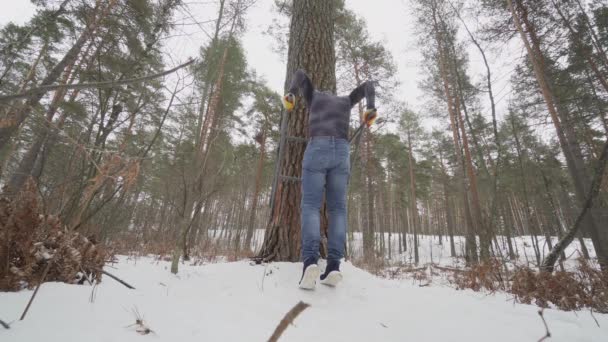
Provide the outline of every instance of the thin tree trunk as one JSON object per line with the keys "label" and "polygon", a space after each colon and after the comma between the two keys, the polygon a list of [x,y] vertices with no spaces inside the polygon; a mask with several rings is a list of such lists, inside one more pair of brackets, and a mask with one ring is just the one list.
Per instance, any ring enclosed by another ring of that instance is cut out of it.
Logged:
{"label": "thin tree trunk", "polygon": [[417,240],[418,222],[417,207],[415,171],[415,167],[414,162],[412,154],[411,134],[408,129],[407,135],[408,147],[408,158],[410,185],[411,216],[413,226],[414,240],[414,260],[417,265],[419,262],[418,239]]}
{"label": "thin tree trunk", "polygon": [[514,138],[516,143],[516,147],[518,162],[518,166],[520,173],[521,185],[523,190],[524,202],[525,209],[523,213],[525,217],[522,221],[526,223],[524,225],[528,227],[528,231],[531,235],[532,243],[535,253],[537,264],[540,264],[540,252],[538,247],[538,243],[536,234],[536,230],[532,221],[532,215],[530,209],[529,197],[528,195],[526,175],[524,171],[522,149],[519,138],[518,130],[515,124],[513,115],[511,115],[510,120]]}
{"label": "thin tree trunk", "polygon": [[606,168],[606,166],[608,159],[608,140],[604,145],[592,184],[581,212],[577,218],[572,228],[563,236],[543,262],[541,269],[548,272],[552,272],[554,268],[555,263],[560,255],[564,252],[565,248],[570,244],[578,232],[584,217],[586,216],[586,212],[591,208],[595,199],[599,193]]}
{"label": "thin tree trunk", "polygon": [[255,188],[252,199],[252,203],[250,211],[249,221],[247,233],[245,241],[245,247],[249,249],[251,246],[251,241],[254,234],[254,230],[255,226],[257,205],[261,186],[261,179],[263,171],[263,167],[265,158],[266,132],[265,127],[261,134],[260,145],[260,155],[258,160],[258,164],[256,174]]}
{"label": "thin tree trunk", "polygon": [[[454,98],[450,88],[445,52],[444,44],[441,35],[435,6],[433,9],[433,18],[435,34],[435,38],[438,45],[439,60],[438,62],[441,76],[443,83],[444,93],[447,103],[447,107],[451,125],[455,151],[458,160],[462,161],[463,171],[466,172],[465,169],[464,159],[461,148],[458,130],[458,125],[455,112]],[[473,222],[470,211],[469,204],[468,192],[464,173],[463,172],[462,184],[463,203],[465,212],[466,238],[466,252],[465,257],[468,262],[476,263],[478,261],[477,250],[477,245],[475,235],[476,227]]]}
{"label": "thin tree trunk", "polygon": [[440,163],[442,171],[444,200],[445,213],[446,217],[448,235],[449,235],[451,257],[456,257],[456,251],[455,249],[453,231],[454,227],[449,197],[449,193],[448,176],[443,163],[443,158],[440,153]]}
{"label": "thin tree trunk", "polygon": [[[74,63],[84,45],[93,35],[102,20],[108,15],[112,8],[116,4],[117,0],[109,0],[107,6],[100,11],[91,22],[84,30],[74,44],[57,64],[48,73],[39,86],[45,86],[53,84],[60,76],[67,66]],[[14,110],[8,112],[5,118],[0,121],[0,150],[3,150],[10,140],[33,109],[38,106],[45,93],[43,92],[38,92],[29,96],[26,100],[24,106],[19,106]]]}
{"label": "thin tree trunk", "polygon": [[[18,92],[22,92],[26,89],[27,84],[33,80],[36,74],[36,70],[39,63],[44,54],[47,52],[48,45],[49,44],[45,43],[34,62],[30,67],[28,73],[22,83]],[[2,175],[13,149],[12,150],[13,145],[8,143],[4,148],[0,148],[0,180],[2,177]]]}
{"label": "thin tree trunk", "polygon": [[[587,194],[590,188],[588,176],[583,161],[578,156],[575,150],[577,146],[575,141],[571,141],[565,136],[561,121],[555,105],[554,97],[550,89],[549,82],[547,78],[544,60],[539,41],[534,26],[529,22],[528,17],[527,10],[520,0],[516,0],[517,8],[521,14],[521,18],[511,0],[507,0],[516,27],[526,48],[530,59],[542,94],[555,127],[559,142],[565,157],[569,171],[573,181],[577,198],[581,205],[586,204]],[[580,225],[584,226],[583,230],[587,230],[591,235],[598,261],[602,269],[608,269],[608,232],[600,231],[600,226],[598,221],[589,210],[583,210],[584,215],[581,219]],[[532,45],[527,37],[526,32],[530,35]],[[526,30],[524,30],[521,20],[526,26]],[[568,238],[563,241],[569,243]]]}

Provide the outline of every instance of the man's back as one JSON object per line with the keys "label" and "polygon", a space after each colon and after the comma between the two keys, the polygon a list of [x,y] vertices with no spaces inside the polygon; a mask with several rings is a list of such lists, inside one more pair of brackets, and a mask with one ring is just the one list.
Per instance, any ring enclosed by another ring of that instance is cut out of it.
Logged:
{"label": "man's back", "polygon": [[372,82],[365,82],[360,85],[347,96],[337,96],[327,92],[323,92],[315,90],[310,79],[301,69],[294,73],[289,91],[290,94],[295,94],[300,90],[309,110],[309,126],[308,133],[309,137],[328,136],[344,139],[348,139],[350,112],[351,108],[365,97],[367,101],[367,108],[374,108],[375,90]]}
{"label": "man's back", "polygon": [[312,97],[311,103],[308,104],[310,109],[309,120],[309,137],[320,136],[331,136],[339,138],[347,139],[348,135],[351,104],[348,96],[337,96],[327,92],[322,92],[315,90]]}

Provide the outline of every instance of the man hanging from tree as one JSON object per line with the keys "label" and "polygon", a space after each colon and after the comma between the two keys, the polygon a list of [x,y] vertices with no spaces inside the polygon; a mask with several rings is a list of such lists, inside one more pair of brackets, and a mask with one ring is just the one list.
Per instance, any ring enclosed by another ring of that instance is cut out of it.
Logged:
{"label": "man hanging from tree", "polygon": [[351,108],[365,97],[367,109],[362,116],[363,123],[370,126],[378,116],[374,105],[375,95],[373,83],[368,81],[360,85],[347,96],[337,96],[325,91],[315,90],[311,81],[304,71],[298,69],[293,76],[289,91],[283,98],[283,105],[287,111],[292,111],[295,106],[296,98],[294,94],[300,91],[309,111],[308,132],[309,140],[303,157],[302,168],[301,229],[302,247],[301,255],[304,266],[299,288],[313,290],[320,272],[317,263],[319,257],[320,233],[320,215],[323,193],[325,193],[329,217],[328,250],[327,268],[320,278],[322,283],[334,287],[342,278],[339,267],[344,254],[347,226],[347,190],[350,173],[350,149],[348,135]]}

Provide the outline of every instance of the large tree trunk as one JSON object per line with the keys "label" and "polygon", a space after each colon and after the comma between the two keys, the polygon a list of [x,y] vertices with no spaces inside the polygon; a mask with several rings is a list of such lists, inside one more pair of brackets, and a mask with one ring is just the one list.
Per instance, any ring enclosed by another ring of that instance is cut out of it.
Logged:
{"label": "large tree trunk", "polygon": [[[334,0],[294,0],[292,10],[285,89],[289,87],[290,78],[298,68],[306,70],[316,88],[335,92],[336,88],[334,39],[333,34],[336,5]],[[300,233],[300,207],[301,183],[279,181],[276,191],[275,203],[265,235],[264,242],[259,255],[261,259],[268,261],[299,261],[301,244]],[[281,175],[295,177],[301,177],[301,163],[304,151],[304,144],[285,144],[285,157],[279,169]],[[308,120],[308,110],[302,105],[303,99],[299,99],[297,107],[289,115],[287,135],[301,137],[305,136]]]}
{"label": "large tree trunk", "polygon": [[[587,195],[591,189],[590,178],[584,164],[576,150],[578,146],[576,142],[571,140],[565,135],[560,118],[546,72],[545,63],[540,44],[535,28],[529,21],[527,9],[520,0],[516,1],[517,6],[514,5],[512,0],[507,0],[514,22],[524,44],[531,62],[540,89],[555,127],[559,142],[567,163],[568,169],[573,181],[578,202],[582,205],[586,204]],[[592,212],[586,210],[585,215],[580,218],[580,225],[582,230],[590,233],[599,263],[603,269],[608,269],[608,234],[605,230],[600,230],[600,223],[594,216]],[[523,28],[522,21],[527,28]]]}

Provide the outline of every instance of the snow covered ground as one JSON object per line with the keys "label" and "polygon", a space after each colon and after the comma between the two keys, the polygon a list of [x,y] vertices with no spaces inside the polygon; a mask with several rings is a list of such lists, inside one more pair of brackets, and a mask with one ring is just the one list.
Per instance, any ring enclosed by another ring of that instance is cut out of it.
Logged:
{"label": "snow covered ground", "polygon": [[[347,263],[343,267],[345,278],[337,289],[319,285],[314,293],[297,289],[302,264],[278,263],[251,266],[249,262],[222,263],[199,266],[181,265],[179,276],[170,275],[168,262],[145,258],[136,259],[120,257],[118,264],[106,269],[136,286],[136,290],[131,290],[106,277],[93,293],[93,287],[50,283],[43,284],[25,320],[12,322],[10,330],[0,329],[0,341],[62,341],[180,341],[266,341],[284,314],[300,300],[311,304],[284,333],[282,341],[536,341],[546,333],[535,306],[514,304],[506,294],[488,295],[438,286],[420,287],[410,280],[391,280],[378,278]],[[599,326],[588,311],[574,313],[546,309],[544,314],[552,336],[548,341],[608,341],[608,315],[594,314]],[[22,291],[18,293],[0,293],[0,320],[17,321],[33,291]],[[154,333],[143,336],[128,326],[135,323],[134,309],[142,315],[145,323]]]}

